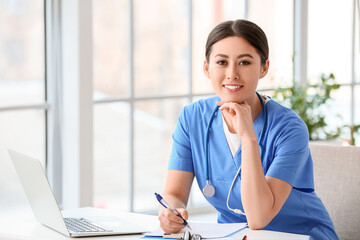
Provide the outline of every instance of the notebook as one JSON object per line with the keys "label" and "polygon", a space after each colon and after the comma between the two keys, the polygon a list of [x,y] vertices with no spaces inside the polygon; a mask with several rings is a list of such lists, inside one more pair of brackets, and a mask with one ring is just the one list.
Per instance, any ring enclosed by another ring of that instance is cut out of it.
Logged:
{"label": "notebook", "polygon": [[111,224],[111,226],[106,226],[103,221],[98,222],[90,217],[64,218],[59,208],[49,184],[43,168],[39,160],[18,152],[8,149],[9,154],[16,171],[35,216],[40,223],[67,236],[73,237],[97,236],[131,234],[142,233],[147,232],[145,228],[136,225],[118,217],[112,216],[107,216],[112,219],[116,218],[116,224]]}

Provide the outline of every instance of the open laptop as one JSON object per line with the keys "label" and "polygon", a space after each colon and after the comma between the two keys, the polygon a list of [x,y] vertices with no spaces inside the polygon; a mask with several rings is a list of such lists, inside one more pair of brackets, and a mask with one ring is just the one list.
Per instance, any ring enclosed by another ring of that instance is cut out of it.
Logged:
{"label": "open laptop", "polygon": [[17,152],[8,149],[9,154],[28,199],[36,219],[42,224],[63,234],[70,237],[100,236],[109,235],[133,234],[147,232],[144,228],[128,222],[118,217],[110,217],[119,221],[115,227],[106,226],[103,221],[98,222],[90,217],[86,218],[65,218],[63,217],[49,184],[43,168],[39,160]]}

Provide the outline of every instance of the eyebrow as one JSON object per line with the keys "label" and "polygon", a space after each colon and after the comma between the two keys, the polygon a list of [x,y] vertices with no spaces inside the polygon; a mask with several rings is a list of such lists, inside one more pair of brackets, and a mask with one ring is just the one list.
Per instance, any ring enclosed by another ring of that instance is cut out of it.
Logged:
{"label": "eyebrow", "polygon": [[[253,59],[253,56],[249,54],[241,54],[236,58],[240,59],[239,58],[249,57]],[[223,54],[218,54],[214,56],[216,57],[220,57],[229,58],[227,55]]]}

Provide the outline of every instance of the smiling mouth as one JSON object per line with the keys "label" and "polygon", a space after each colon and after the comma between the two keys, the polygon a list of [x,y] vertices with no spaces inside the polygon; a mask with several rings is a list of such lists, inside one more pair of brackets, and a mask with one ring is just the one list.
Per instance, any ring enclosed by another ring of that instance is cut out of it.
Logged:
{"label": "smiling mouth", "polygon": [[224,87],[228,89],[233,90],[239,89],[243,87],[242,85],[223,85]]}

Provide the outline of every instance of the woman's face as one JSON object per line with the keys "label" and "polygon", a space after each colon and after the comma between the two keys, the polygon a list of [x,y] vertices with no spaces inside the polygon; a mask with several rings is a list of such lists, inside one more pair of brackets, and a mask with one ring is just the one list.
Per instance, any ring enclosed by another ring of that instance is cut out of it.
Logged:
{"label": "woman's face", "polygon": [[257,97],[255,93],[259,79],[263,78],[267,73],[269,65],[268,59],[265,65],[261,65],[261,61],[260,56],[256,50],[248,41],[241,37],[234,36],[225,38],[217,42],[212,46],[212,50],[209,58],[209,62],[204,61],[204,71],[207,77],[211,80],[213,88],[222,101],[227,102],[236,102],[241,103],[245,101],[249,103],[254,102]]}

